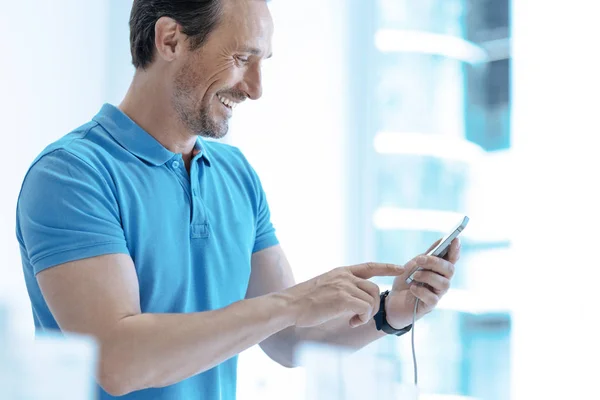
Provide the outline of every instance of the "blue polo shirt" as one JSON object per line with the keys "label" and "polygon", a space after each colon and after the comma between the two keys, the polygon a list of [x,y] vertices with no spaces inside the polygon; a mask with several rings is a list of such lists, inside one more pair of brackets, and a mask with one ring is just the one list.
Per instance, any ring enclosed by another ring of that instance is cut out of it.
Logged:
{"label": "blue polo shirt", "polygon": [[[244,298],[248,285],[252,253],[277,244],[266,198],[257,175],[238,149],[224,144],[198,139],[189,174],[180,155],[169,151],[117,108],[107,103],[92,120],[49,146],[35,159],[24,180],[17,206],[17,235],[20,246],[23,269],[37,331],[60,329],[41,293],[35,277],[40,271],[70,261],[112,253],[129,254],[133,260],[139,281],[141,310],[145,313],[188,313],[219,309]],[[235,400],[237,359],[234,357],[208,371],[169,387],[138,391],[120,399],[170,399]],[[98,388],[100,400],[114,398]]]}

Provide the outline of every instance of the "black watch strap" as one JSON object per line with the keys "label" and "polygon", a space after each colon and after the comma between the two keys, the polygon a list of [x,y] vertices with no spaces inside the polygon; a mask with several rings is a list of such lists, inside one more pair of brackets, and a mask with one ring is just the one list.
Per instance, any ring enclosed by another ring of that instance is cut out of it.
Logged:
{"label": "black watch strap", "polygon": [[376,328],[388,334],[392,334],[398,336],[400,336],[410,331],[412,327],[412,324],[398,330],[390,326],[386,318],[385,301],[389,293],[388,289],[380,294],[380,304],[379,311],[375,314],[374,319],[376,323]]}

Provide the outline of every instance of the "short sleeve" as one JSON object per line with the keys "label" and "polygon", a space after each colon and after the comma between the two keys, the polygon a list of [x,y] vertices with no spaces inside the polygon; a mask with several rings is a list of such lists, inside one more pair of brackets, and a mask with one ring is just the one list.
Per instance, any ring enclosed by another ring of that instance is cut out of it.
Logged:
{"label": "short sleeve", "polygon": [[256,221],[256,234],[253,252],[257,252],[272,246],[279,244],[278,240],[275,233],[275,229],[271,221],[271,216],[269,207],[266,196],[259,179],[257,175],[254,173],[257,184],[257,199],[258,209]]}
{"label": "short sleeve", "polygon": [[61,148],[43,156],[32,166],[24,180],[17,206],[17,236],[36,274],[47,268],[67,262],[108,254],[120,253],[129,254],[120,220],[119,208],[115,197],[106,179],[92,166],[75,155]]}
{"label": "short sleeve", "polygon": [[255,227],[255,238],[253,252],[254,253],[279,244],[274,227],[271,221],[271,215],[267,197],[263,189],[262,184],[258,175],[243,154],[238,148],[233,147],[245,164],[250,176],[254,190],[253,196],[256,204],[256,214],[255,218],[256,222]]}

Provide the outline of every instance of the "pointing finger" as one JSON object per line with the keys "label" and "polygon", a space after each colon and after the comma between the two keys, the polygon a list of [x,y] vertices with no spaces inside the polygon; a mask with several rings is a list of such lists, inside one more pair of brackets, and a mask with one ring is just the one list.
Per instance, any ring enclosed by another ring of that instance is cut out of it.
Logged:
{"label": "pointing finger", "polygon": [[370,262],[368,263],[362,264],[349,267],[349,271],[356,277],[364,279],[368,279],[377,276],[397,276],[402,275],[405,271],[404,267],[397,265],[385,263],[374,263]]}

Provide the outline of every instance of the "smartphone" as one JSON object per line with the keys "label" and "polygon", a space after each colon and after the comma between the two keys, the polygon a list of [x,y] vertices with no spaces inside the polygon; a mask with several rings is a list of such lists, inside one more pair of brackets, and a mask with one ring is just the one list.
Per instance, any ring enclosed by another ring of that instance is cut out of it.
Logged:
{"label": "smartphone", "polygon": [[[453,240],[460,235],[460,234],[468,224],[469,220],[468,216],[464,216],[454,229],[443,238],[432,250],[427,253],[428,256],[433,256],[442,258],[445,257]],[[423,268],[418,268],[406,279],[406,283],[410,284],[413,280],[413,274]]]}

